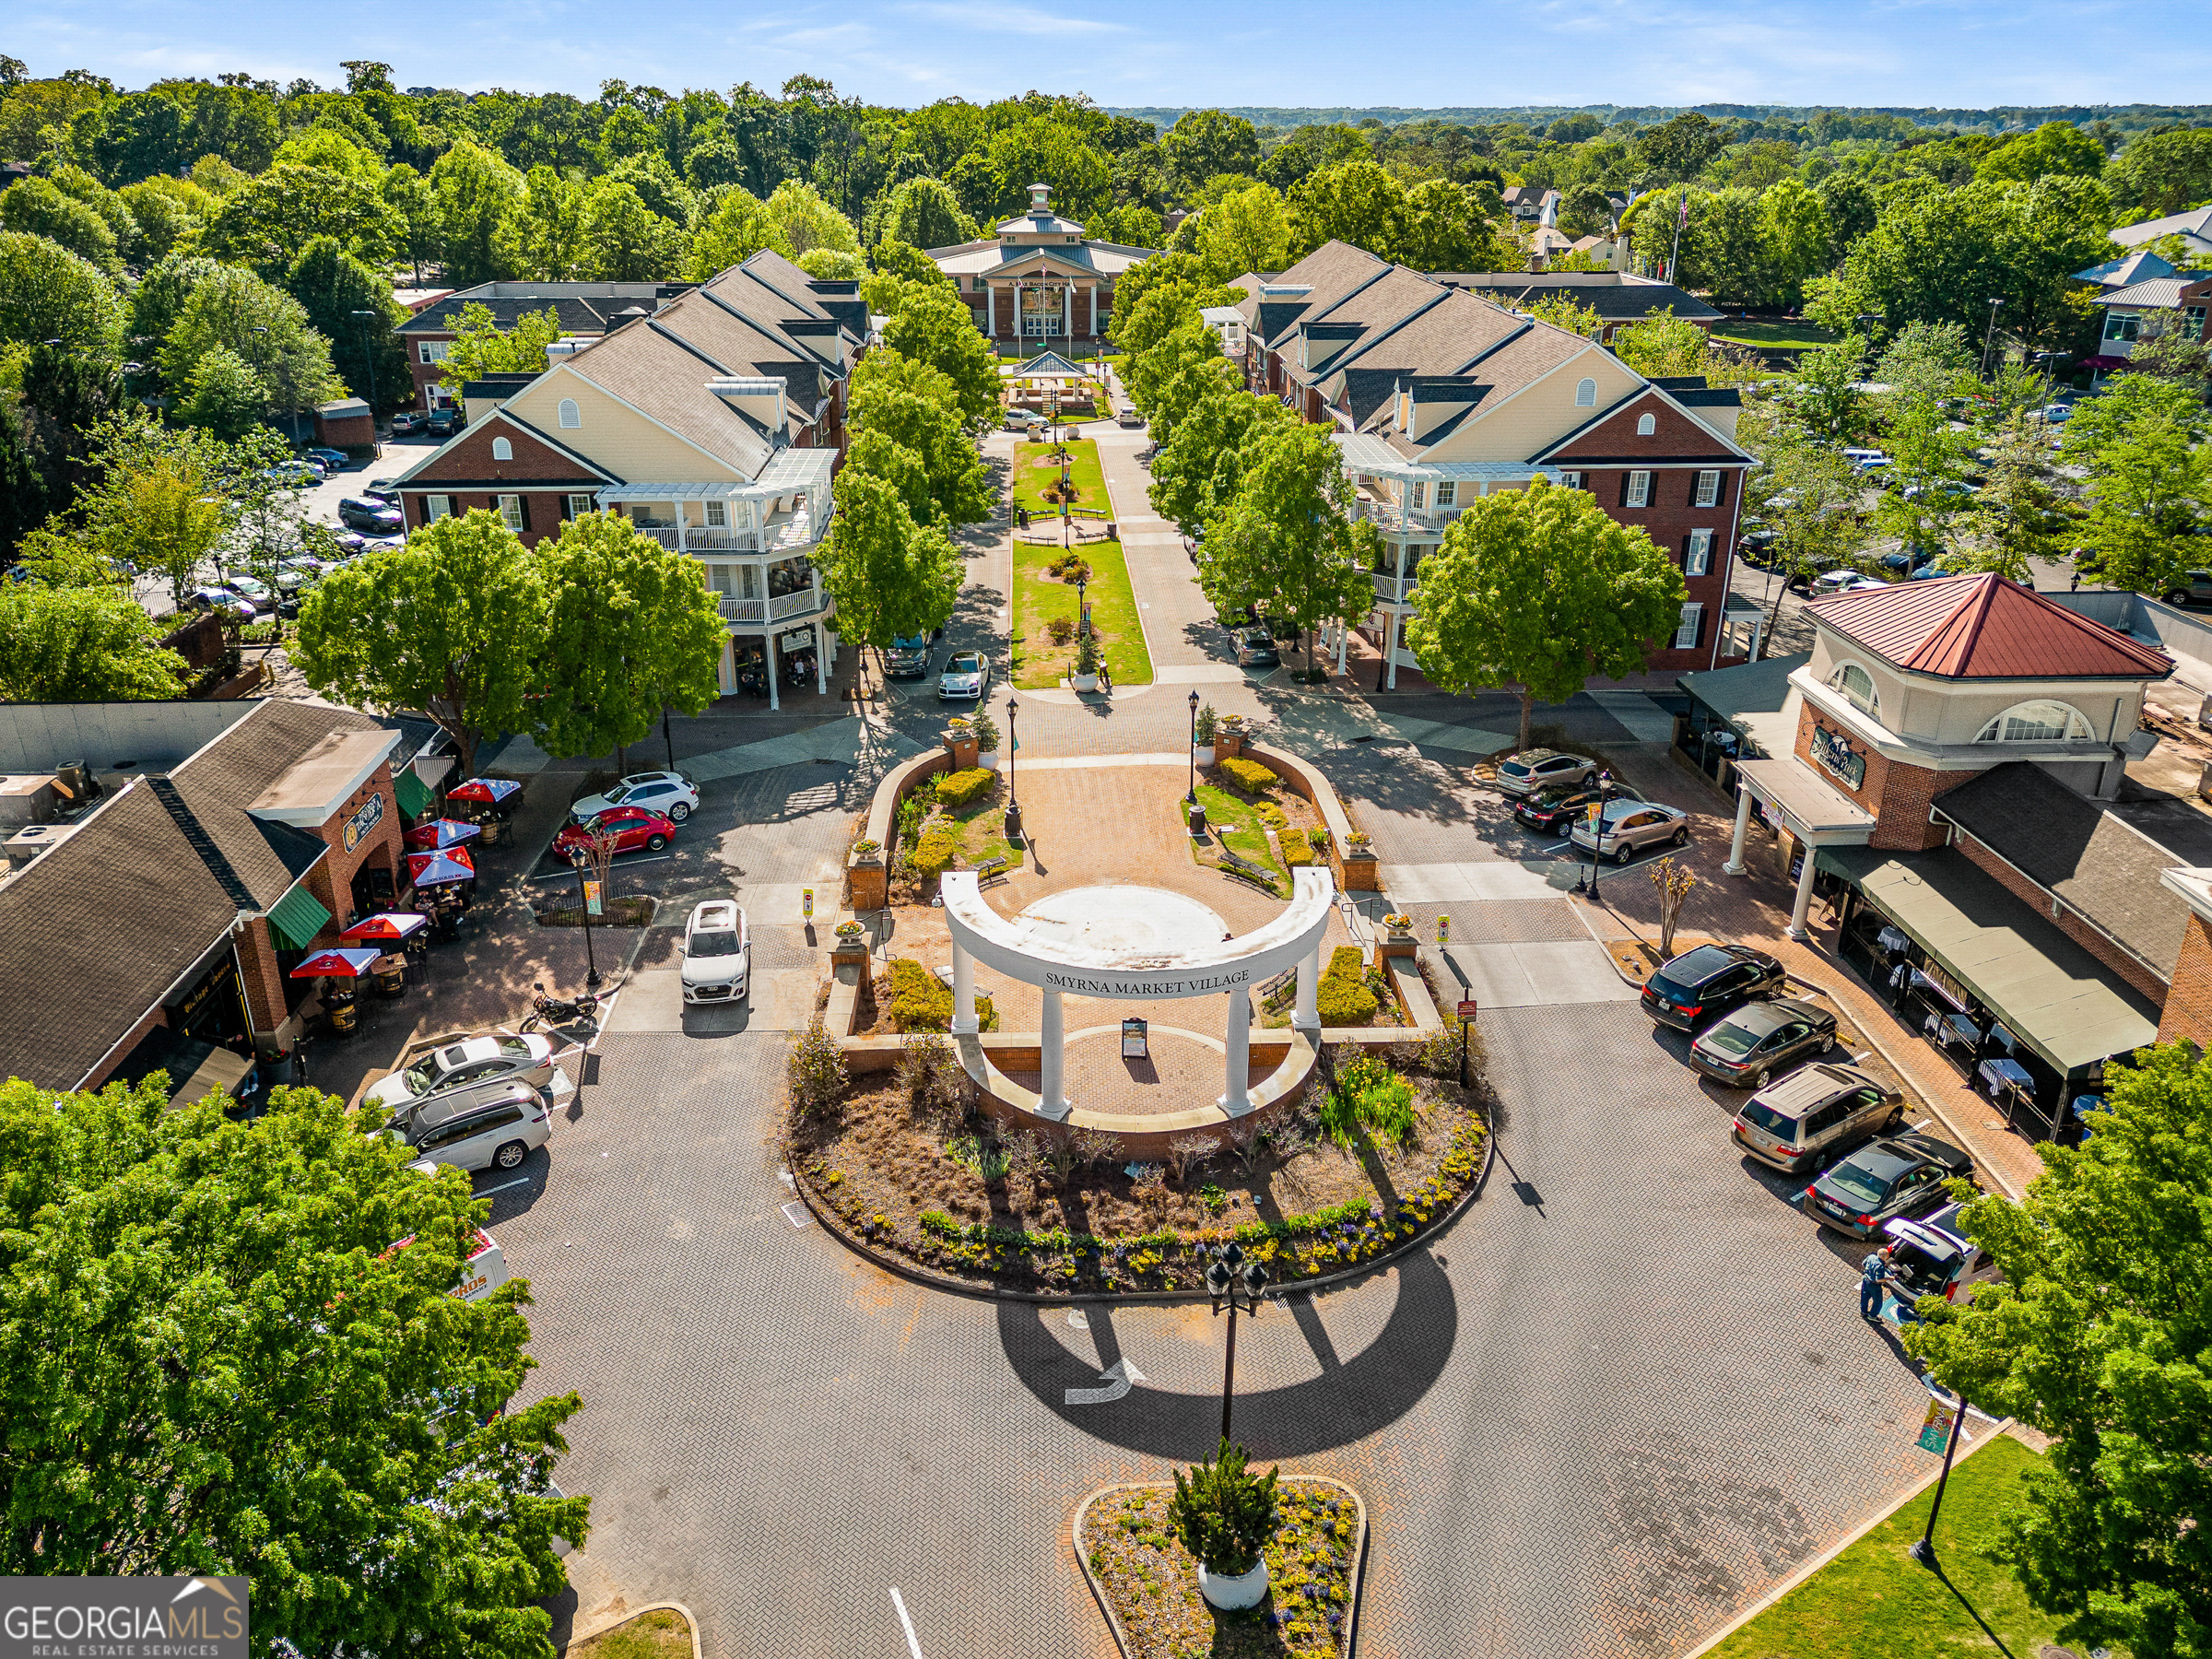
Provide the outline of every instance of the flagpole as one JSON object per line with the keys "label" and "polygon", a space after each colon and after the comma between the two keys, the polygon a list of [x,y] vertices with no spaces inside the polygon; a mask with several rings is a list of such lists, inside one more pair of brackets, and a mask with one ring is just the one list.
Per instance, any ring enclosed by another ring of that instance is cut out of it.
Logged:
{"label": "flagpole", "polygon": [[1666,273],[1666,280],[1671,284],[1675,281],[1682,231],[1687,222],[1687,187],[1681,193],[1677,222]]}

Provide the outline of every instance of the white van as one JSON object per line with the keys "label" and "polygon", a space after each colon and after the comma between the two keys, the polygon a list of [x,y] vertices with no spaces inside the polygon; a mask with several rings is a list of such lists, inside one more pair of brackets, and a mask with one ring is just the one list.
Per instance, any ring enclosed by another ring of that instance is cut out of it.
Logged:
{"label": "white van", "polygon": [[[500,1246],[487,1231],[477,1228],[470,1253],[459,1281],[447,1294],[465,1301],[478,1300],[509,1280],[510,1275]],[[384,1253],[386,1259],[415,1242],[416,1235],[409,1235],[391,1246]]]}

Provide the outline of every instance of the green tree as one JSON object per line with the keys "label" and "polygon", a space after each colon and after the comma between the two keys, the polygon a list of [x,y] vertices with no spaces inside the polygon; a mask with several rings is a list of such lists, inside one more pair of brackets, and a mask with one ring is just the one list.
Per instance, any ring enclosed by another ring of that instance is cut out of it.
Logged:
{"label": "green tree", "polygon": [[917,524],[930,523],[935,512],[930,491],[930,481],[921,455],[882,430],[868,430],[856,433],[848,448],[843,474],[865,474],[889,483]]}
{"label": "green tree", "polygon": [[24,535],[43,522],[50,509],[46,479],[29,441],[18,398],[0,393],[0,564],[14,555]]}
{"label": "green tree", "polygon": [[1971,543],[1943,559],[1942,567],[1948,571],[1992,571],[2025,585],[2033,586],[2033,561],[2061,559],[2070,521],[2055,490],[2044,426],[2015,416],[1988,448],[1989,476],[1969,516],[1972,534]]}
{"label": "green tree", "polygon": [[732,188],[718,200],[694,234],[689,276],[702,281],[739,264],[763,249],[776,249],[776,233],[759,200],[740,188]]}
{"label": "green tree", "polygon": [[896,638],[933,633],[949,619],[965,575],[964,562],[941,526],[917,526],[892,481],[848,466],[839,479],[838,510],[818,557],[825,592],[835,600],[841,637],[883,650]]}
{"label": "green tree", "polygon": [[179,196],[157,186],[151,180],[128,184],[119,194],[129,209],[137,233],[122,251],[125,263],[135,271],[143,271],[168,257],[181,242],[194,236],[205,217],[192,210]]}
{"label": "green tree", "polygon": [[270,409],[284,416],[296,414],[340,394],[343,388],[332,366],[329,342],[310,325],[305,309],[289,295],[239,266],[222,265],[206,274],[190,293],[159,355],[160,369],[171,386],[189,387],[201,358],[221,347],[250,365],[267,391]]}
{"label": "green tree", "polygon": [[503,227],[502,260],[508,268],[543,280],[570,280],[579,276],[584,266],[583,236],[587,197],[583,186],[542,164],[529,171],[524,197]]}
{"label": "green tree", "polygon": [[243,184],[225,197],[201,233],[201,248],[211,256],[246,263],[264,274],[281,276],[308,241],[329,235],[363,258],[381,266],[394,254],[405,238],[399,220],[373,183],[344,174],[285,163]]}
{"label": "green tree", "polygon": [[524,176],[499,155],[465,138],[450,147],[431,168],[427,179],[435,198],[447,279],[456,287],[472,286],[512,274],[505,259],[505,225],[527,195]]}
{"label": "green tree", "polygon": [[1535,701],[1564,703],[1593,676],[1616,678],[1644,670],[1652,641],[1675,632],[1687,593],[1678,569],[1643,530],[1618,524],[1586,491],[1556,488],[1537,477],[1524,489],[1492,493],[1475,501],[1447,528],[1438,552],[1424,562],[1406,636],[1425,676],[1456,696],[1510,685],[1518,687],[1521,701],[1519,743],[1528,745]]}
{"label": "green tree", "polygon": [[1475,271],[1517,268],[1523,256],[1501,239],[1485,215],[1484,206],[1475,191],[1448,180],[1430,179],[1414,183],[1406,193],[1402,229],[1395,257],[1419,271]]}
{"label": "green tree", "polygon": [[2206,435],[2208,416],[2202,404],[2184,385],[2157,377],[2124,373],[2113,378],[2100,395],[2078,401],[2062,432],[2063,453],[2068,462],[2097,469],[2107,452],[2132,436],[2138,427],[2154,420],[2169,423],[2195,440]]}
{"label": "green tree", "polygon": [[405,547],[371,553],[329,574],[300,605],[294,659],[311,688],[347,705],[421,711],[455,739],[463,774],[474,774],[477,747],[485,732],[521,729],[528,720],[527,698],[542,689],[546,594],[537,566],[496,514],[480,510],[443,518],[413,532]]}
{"label": "green tree", "polygon": [[194,289],[211,274],[222,268],[220,262],[206,257],[177,253],[147,271],[129,297],[124,341],[132,355],[146,361],[155,359]]}
{"label": "green tree", "polygon": [[924,176],[906,180],[888,193],[873,219],[875,242],[888,241],[919,249],[940,248],[974,241],[980,233],[975,223],[961,208],[957,196],[941,179]]}
{"label": "green tree", "polygon": [[28,346],[56,337],[74,349],[112,358],[120,347],[124,312],[114,285],[98,267],[41,235],[0,229],[0,343]]}
{"label": "green tree", "polygon": [[2212,195],[2212,129],[2199,126],[2141,134],[2108,163],[2104,176],[2115,202],[2131,208],[2143,220],[2169,216]]}
{"label": "green tree", "polygon": [[2095,180],[2103,171],[2106,159],[2102,145],[2067,121],[2043,123],[2032,133],[2015,136],[1983,158],[1976,167],[1976,178],[2032,182],[2051,174],[2068,174]]}
{"label": "green tree", "polygon": [[617,513],[588,513],[564,523],[557,538],[539,544],[535,558],[547,608],[540,667],[547,685],[528,707],[529,730],[548,754],[588,756],[621,751],[642,739],[670,708],[690,716],[703,712],[718,696],[718,669],[727,633],[699,560],[663,547]]}
{"label": "green tree", "polygon": [[1293,253],[1303,254],[1333,240],[1344,241],[1386,260],[1394,258],[1405,236],[1406,189],[1394,176],[1372,159],[1357,159],[1317,170],[1292,188],[1290,198]]}
{"label": "green tree", "polygon": [[976,326],[968,306],[950,287],[915,287],[899,312],[883,327],[883,344],[902,356],[929,366],[949,380],[961,418],[976,431],[994,420],[999,406],[999,380],[995,357]]}
{"label": "green tree", "polygon": [[1277,272],[1288,264],[1288,225],[1282,199],[1271,186],[1256,183],[1246,189],[1230,194],[1205,212],[1199,236],[1199,254],[1223,279],[1246,272]]}
{"label": "green tree", "polygon": [[1891,406],[1887,446],[1892,464],[1876,511],[1876,524],[1884,534],[1894,536],[1908,554],[1923,548],[1940,553],[1950,545],[1952,524],[1967,504],[1967,489],[1962,477],[1977,443],[1971,432],[1954,430],[1942,403],[1931,397],[1917,397]]}
{"label": "green tree", "polygon": [[1570,288],[1545,293],[1535,299],[1523,300],[1514,307],[1536,320],[1591,339],[1596,338],[1606,324],[1594,307],[1580,303]]}
{"label": "green tree", "polygon": [[1760,192],[1734,187],[1707,194],[1692,194],[1692,223],[1684,240],[1685,258],[1679,279],[1710,288],[1715,301],[1723,306],[1746,307],[1763,302],[1775,287],[1760,209]]}
{"label": "green tree", "polygon": [[1863,569],[1867,532],[1857,511],[1865,484],[1837,444],[1794,420],[1785,419],[1755,435],[1745,431],[1746,441],[1760,464],[1747,477],[1746,508],[1776,535],[1769,550],[1772,569],[1786,580],[1775,585],[1765,636],[1771,639],[1789,582],[1808,582],[1818,575],[1835,569]]}
{"label": "green tree", "polygon": [[121,265],[116,238],[108,224],[90,206],[64,194],[46,179],[32,177],[0,194],[0,228],[15,232],[43,236],[109,275],[118,273]]}
{"label": "green tree", "polygon": [[127,594],[107,587],[55,587],[35,582],[0,584],[0,700],[24,702],[122,701],[176,698],[182,693],[183,659],[158,643],[164,632]]}
{"label": "green tree", "polygon": [[488,306],[468,300],[453,322],[453,335],[441,370],[441,384],[457,398],[465,383],[497,373],[541,372],[547,365],[546,347],[563,335],[558,311],[550,305],[541,312],[518,313],[512,328],[500,330]]}
{"label": "green tree", "polygon": [[42,342],[31,347],[21,363],[21,391],[27,419],[27,437],[55,509],[67,508],[88,479],[95,436],[103,418],[124,406],[125,395],[120,364],[112,359]]}
{"label": "green tree", "polygon": [[318,238],[302,249],[288,276],[285,287],[305,310],[310,324],[328,340],[334,371],[364,399],[374,390],[378,408],[388,411],[414,402],[405,341],[394,331],[410,313],[393,298],[390,283],[346,251],[334,238]]}
{"label": "green tree", "polygon": [[1276,398],[1235,389],[1233,373],[1214,380],[1215,394],[1194,399],[1173,418],[1150,466],[1149,499],[1155,512],[1175,523],[1186,538],[1201,535],[1206,524],[1235,500],[1241,483],[1246,441],[1260,428],[1295,423],[1296,417]]}
{"label": "green tree", "polygon": [[1905,1341],[1936,1380],[1988,1412],[2016,1418],[2052,1438],[2046,1465],[2030,1477],[2025,1503],[2006,1514],[1993,1551],[2014,1568],[2034,1606],[2065,1619],[2057,1635],[2078,1651],[2107,1644],[2145,1659],[2199,1659],[2212,1628],[2212,1595],[2197,1540],[2209,1499],[2204,1433],[2212,1418],[2212,1372],[2203,1324],[2212,1288],[2212,1064],[2190,1042],[2139,1050],[2132,1063],[2110,1067],[2107,1110],[2095,1115],[2096,1134],[2078,1147],[2052,1147],[2020,1203],[1994,1195],[1972,1199],[1959,1222],[2000,1272],[1964,1309],[1924,1300],[1927,1323],[1909,1327]]}
{"label": "green tree", "polygon": [[2098,456],[2086,488],[2089,505],[2083,523],[2083,539],[2090,550],[2082,563],[2084,574],[2108,584],[2158,595],[2185,586],[2184,572],[2201,561],[2196,532],[2212,500],[2212,447],[2194,442],[2187,429],[2161,417],[2145,418]]}
{"label": "green tree", "polygon": [[1831,268],[1834,228],[1820,196],[1794,177],[1777,182],[1759,194],[1758,208],[1759,231],[1772,299],[1792,306],[1800,302],[1803,282]]}
{"label": "green tree", "polygon": [[135,410],[100,422],[93,430],[96,475],[77,500],[77,512],[87,541],[99,553],[166,578],[174,606],[181,611],[205,564],[223,544],[230,527],[229,503],[240,474],[267,462],[272,445],[282,453],[282,441],[265,432],[251,442],[233,449],[206,430],[163,429]]}
{"label": "green tree", "polygon": [[629,183],[601,180],[588,193],[578,248],[582,271],[595,280],[640,282],[671,277],[683,267],[688,240],[681,227],[652,212]]}
{"label": "green tree", "polygon": [[856,430],[881,433],[912,453],[922,464],[927,483],[929,510],[915,514],[918,522],[951,524],[981,522],[991,515],[994,506],[992,490],[952,382],[941,372],[886,347],[865,357],[851,377],[849,402],[852,423]]}
{"label": "green tree", "polygon": [[177,406],[177,417],[187,426],[202,429],[221,441],[233,441],[260,426],[269,410],[270,394],[253,367],[227,347],[218,345],[202,355],[191,370],[186,394]]}
{"label": "green tree", "polygon": [[0,1203],[0,1365],[19,1381],[0,1468],[8,1513],[5,1570],[10,1573],[135,1574],[241,1573],[253,1581],[255,1641],[306,1653],[440,1650],[527,1659],[552,1653],[543,1600],[566,1587],[555,1537],[584,1538],[590,1500],[553,1497],[548,1484],[575,1394],[517,1401],[530,1365],[523,1281],[466,1303],[452,1296],[485,1209],[458,1171],[425,1180],[401,1147],[362,1131],[378,1121],[312,1089],[278,1089],[265,1115],[231,1122],[221,1094],[171,1111],[165,1077],[88,1094],[60,1094],[17,1080],[0,1086],[0,1144],[13,1176]]}
{"label": "green tree", "polygon": [[1908,324],[1892,336],[1872,371],[1872,380],[1891,389],[1886,396],[1892,406],[1902,408],[1959,394],[1973,379],[1977,355],[1961,324],[1915,322]]}
{"label": "green tree", "polygon": [[1208,521],[1197,558],[1199,585],[1218,609],[1250,607],[1294,627],[1303,639],[1324,621],[1358,619],[1373,608],[1375,594],[1370,573],[1379,542],[1373,524],[1353,517],[1353,490],[1331,429],[1306,422],[1255,422],[1241,448],[1236,492]]}
{"label": "green tree", "polygon": [[769,245],[795,261],[813,250],[824,248],[841,253],[858,253],[860,241],[852,223],[810,183],[796,180],[786,180],[760,205],[774,239]]}
{"label": "green tree", "polygon": [[1831,345],[1805,351],[1798,356],[1796,372],[1784,382],[1783,394],[1796,419],[1815,433],[1840,446],[1850,444],[1865,430],[1867,418],[1866,396],[1857,389],[1863,381],[1866,347],[1865,340],[1855,334],[1848,334]]}
{"label": "green tree", "polygon": [[422,285],[424,264],[436,258],[443,238],[437,196],[429,183],[412,166],[402,163],[390,168],[380,183],[380,194],[393,214],[397,229],[397,252],[409,265],[415,285]]}
{"label": "green tree", "polygon": [[1260,169],[1260,142],[1252,122],[1214,109],[1187,111],[1159,139],[1160,152],[1175,181],[1187,194],[1218,174],[1257,175]]}

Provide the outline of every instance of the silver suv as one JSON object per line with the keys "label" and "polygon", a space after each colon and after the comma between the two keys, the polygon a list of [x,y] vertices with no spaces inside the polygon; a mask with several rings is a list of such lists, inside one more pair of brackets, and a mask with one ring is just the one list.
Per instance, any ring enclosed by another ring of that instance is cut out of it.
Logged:
{"label": "silver suv", "polygon": [[1595,775],[1599,770],[1597,762],[1583,756],[1544,748],[1538,748],[1516,752],[1498,764],[1497,788],[1511,797],[1522,797],[1553,785],[1577,782]]}
{"label": "silver suv", "polygon": [[1586,818],[1575,820],[1569,838],[1575,846],[1625,865],[1640,851],[1663,844],[1684,847],[1691,838],[1686,812],[1661,803],[1616,798],[1604,804],[1600,825],[1594,829]]}
{"label": "silver suv", "polygon": [[1869,1074],[1853,1066],[1819,1062],[1805,1066],[1756,1094],[1738,1111],[1731,1136],[1749,1156],[1777,1170],[1793,1174],[1822,1169],[1841,1154],[1880,1131],[1895,1127],[1904,1117],[1903,1099]]}

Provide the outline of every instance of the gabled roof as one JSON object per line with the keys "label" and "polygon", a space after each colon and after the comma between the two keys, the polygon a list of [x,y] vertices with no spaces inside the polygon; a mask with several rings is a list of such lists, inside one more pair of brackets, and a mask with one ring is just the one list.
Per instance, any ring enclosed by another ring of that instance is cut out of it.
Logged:
{"label": "gabled roof", "polygon": [[516,280],[488,283],[441,295],[398,325],[396,332],[406,335],[452,333],[457,326],[462,309],[470,303],[485,306],[500,330],[512,329],[522,315],[553,309],[565,335],[600,335],[613,326],[617,313],[635,305],[649,312],[694,286],[688,283],[634,283]]}
{"label": "gabled roof", "polygon": [[556,453],[580,467],[610,483],[620,484],[625,480],[598,463],[559,441],[502,404],[466,426],[417,461],[394,478],[394,487],[404,488],[435,466],[448,453],[494,423],[509,425],[534,442]]}
{"label": "gabled roof", "polygon": [[2110,234],[2112,241],[2124,247],[2135,247],[2169,234],[2180,234],[2204,241],[2212,241],[2212,203],[2159,218],[2114,229]]}
{"label": "gabled roof", "polygon": [[1848,593],[1813,601],[1805,607],[1814,619],[1900,669],[1949,678],[2076,679],[2086,678],[2163,679],[2172,673],[2173,662],[2166,653],[2079,615],[1996,574],[1982,573],[1896,584],[1877,592]]}
{"label": "gabled roof", "polygon": [[2146,249],[2139,249],[2119,258],[2074,273],[2074,280],[2096,283],[2108,288],[2119,288],[2149,277],[2173,275],[2175,268],[2171,263]]}
{"label": "gabled roof", "polygon": [[1566,293],[1577,303],[1595,310],[1606,323],[1643,318],[1671,307],[1675,316],[1706,323],[1723,318],[1724,313],[1675,285],[1617,273],[1446,272],[1434,274],[1434,281],[1484,295],[1510,307],[1552,294]]}
{"label": "gabled roof", "polygon": [[2179,306],[2185,289],[2205,285],[2206,279],[2201,273],[2191,273],[2153,276],[2091,297],[2089,303],[2102,306],[2128,306],[2147,308],[2173,308]]}

